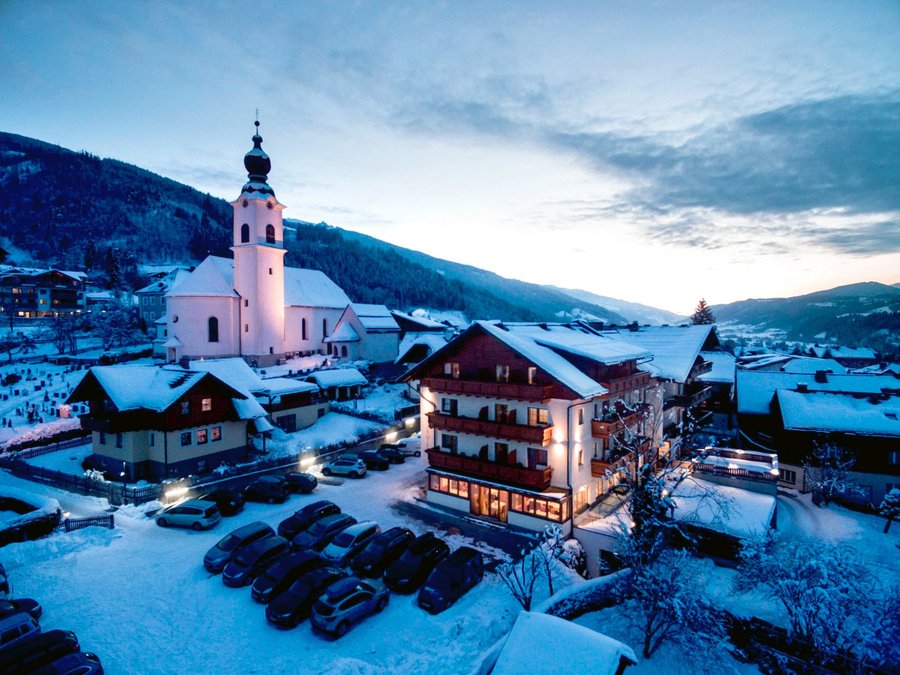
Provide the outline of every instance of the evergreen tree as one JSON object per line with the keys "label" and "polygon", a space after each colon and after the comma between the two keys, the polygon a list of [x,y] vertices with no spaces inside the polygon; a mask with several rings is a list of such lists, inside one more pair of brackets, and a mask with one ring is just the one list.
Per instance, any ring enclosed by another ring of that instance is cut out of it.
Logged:
{"label": "evergreen tree", "polygon": [[705,298],[701,298],[691,318],[692,324],[697,325],[706,325],[715,323],[716,319],[706,301]]}
{"label": "evergreen tree", "polygon": [[121,271],[119,263],[119,254],[118,250],[111,247],[107,247],[104,259],[104,269],[106,276],[107,288],[116,288],[119,284],[121,277]]}
{"label": "evergreen tree", "polygon": [[93,240],[89,240],[86,247],[84,257],[84,266],[85,270],[91,270],[93,269],[96,257],[96,249]]}

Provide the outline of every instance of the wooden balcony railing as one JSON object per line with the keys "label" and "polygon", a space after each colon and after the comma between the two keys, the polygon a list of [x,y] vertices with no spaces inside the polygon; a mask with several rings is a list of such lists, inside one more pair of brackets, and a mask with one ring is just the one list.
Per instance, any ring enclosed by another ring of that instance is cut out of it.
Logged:
{"label": "wooden balcony railing", "polygon": [[609,420],[592,419],[591,424],[593,437],[598,438],[607,439],[622,432],[627,428],[631,427],[640,421],[641,412],[637,411],[626,416],[619,417]]}
{"label": "wooden balcony railing", "polygon": [[550,486],[552,467],[541,469],[522,468],[517,466],[492,462],[475,457],[459,454],[455,455],[438,448],[431,448],[426,451],[429,459],[429,464],[432,468],[446,470],[469,476],[473,478],[479,478],[502,484],[524,487],[538,491],[543,491]]}
{"label": "wooden balcony railing", "polygon": [[607,471],[613,473],[627,465],[633,459],[633,453],[629,452],[614,459],[611,458],[607,459],[591,458],[591,473],[592,477],[604,477]]}
{"label": "wooden balcony railing", "polygon": [[492,398],[534,401],[546,401],[552,397],[553,385],[537,385],[456,379],[448,378],[433,377],[431,378],[423,378],[421,384],[433,391],[462,395],[481,396]]}
{"label": "wooden balcony railing", "polygon": [[447,415],[436,412],[432,412],[427,414],[431,427],[437,430],[478,435],[524,442],[544,447],[552,441],[552,426],[548,425],[532,426],[492,421],[466,417]]}
{"label": "wooden balcony railing", "polygon": [[609,390],[609,396],[615,396],[627,392],[643,388],[649,385],[651,378],[650,374],[646,372],[637,372],[624,377],[614,378],[607,381],[601,381],[601,384]]}
{"label": "wooden balcony railing", "polygon": [[712,387],[701,383],[694,383],[686,386],[683,394],[676,397],[677,404],[686,407],[694,407],[700,405],[711,397],[712,391]]}
{"label": "wooden balcony railing", "polygon": [[698,376],[712,371],[713,363],[710,361],[703,361],[694,365],[690,372],[690,377],[698,377]]}

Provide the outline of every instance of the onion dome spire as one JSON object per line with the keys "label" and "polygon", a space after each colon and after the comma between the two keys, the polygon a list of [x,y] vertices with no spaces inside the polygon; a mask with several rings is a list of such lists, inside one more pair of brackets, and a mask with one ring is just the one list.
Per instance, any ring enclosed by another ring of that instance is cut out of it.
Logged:
{"label": "onion dome spire", "polygon": [[244,165],[248,173],[248,181],[244,186],[242,192],[252,194],[257,193],[274,196],[274,190],[267,184],[268,174],[271,169],[271,162],[269,156],[261,149],[262,138],[259,133],[259,123],[258,118],[254,123],[256,131],[252,139],[254,147],[245,154]]}

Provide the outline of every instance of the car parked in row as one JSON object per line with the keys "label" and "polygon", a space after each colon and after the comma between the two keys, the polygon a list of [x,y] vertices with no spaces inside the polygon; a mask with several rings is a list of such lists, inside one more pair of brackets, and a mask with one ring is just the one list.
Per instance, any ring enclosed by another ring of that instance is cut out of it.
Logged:
{"label": "car parked in row", "polygon": [[281,522],[278,526],[278,535],[292,540],[296,535],[305,530],[318,520],[326,516],[337,514],[341,512],[340,508],[332,502],[327,500],[321,500],[308,504]]}
{"label": "car parked in row", "polygon": [[213,490],[199,496],[198,499],[205,501],[210,501],[216,503],[222,515],[227,517],[236,515],[242,511],[244,507],[245,499],[243,494],[237,490],[220,488]]}
{"label": "car parked in row", "polygon": [[396,560],[413,540],[415,536],[411,530],[401,527],[394,527],[375,536],[351,561],[350,566],[354,574],[363,577],[370,577],[377,578],[382,576],[389,565]]}
{"label": "car parked in row", "polygon": [[254,581],[251,591],[251,597],[256,601],[264,604],[285,590],[295,581],[305,574],[317,568],[325,565],[325,561],[316,553],[312,551],[299,551],[282,556],[264,570]]}
{"label": "car parked in row", "polygon": [[81,651],[68,654],[34,671],[33,675],[103,675],[104,671],[99,657],[95,654],[88,652],[79,652]]}
{"label": "car parked in row", "polygon": [[359,453],[358,457],[363,460],[368,470],[374,470],[383,471],[390,468],[390,461],[377,450],[367,450]]}
{"label": "car parked in row", "polygon": [[341,530],[322,551],[322,556],[328,563],[341,567],[346,566],[355,554],[359,552],[373,537],[380,533],[381,529],[374,521],[364,521],[349,526]]}
{"label": "car parked in row", "polygon": [[433,615],[448,608],[483,579],[484,573],[484,563],[482,553],[472,547],[460,547],[436,566],[420,589],[417,600],[418,605]]}
{"label": "car parked in row", "polygon": [[398,446],[394,444],[383,444],[378,448],[378,453],[394,464],[400,464],[405,463],[405,456],[400,451]]}
{"label": "car parked in row", "polygon": [[81,650],[76,634],[67,630],[51,630],[38,634],[34,633],[12,645],[4,647],[0,652],[0,673],[33,673],[38,669],[66,655]]}
{"label": "car parked in row", "polygon": [[426,532],[415,539],[394,563],[387,568],[384,577],[385,584],[392,590],[399,593],[410,593],[416,590],[427,578],[436,565],[450,554],[449,546],[431,532]]}
{"label": "car parked in row", "polygon": [[261,539],[275,535],[274,530],[268,525],[260,521],[255,521],[234,530],[223,538],[207,552],[204,558],[204,566],[206,570],[214,574],[220,573],[242,548],[248,546]]}
{"label": "car parked in row", "polygon": [[333,583],[322,593],[314,604],[310,619],[312,625],[317,631],[336,637],[343,636],[353,624],[373,613],[381,612],[387,605],[390,595],[384,584],[379,581],[351,576]]}
{"label": "car parked in row", "polygon": [[346,514],[334,514],[322,518],[300,533],[292,541],[292,547],[297,550],[310,549],[316,551],[322,551],[341,530],[356,523],[356,519]]}
{"label": "car parked in row", "polygon": [[335,582],[348,576],[347,572],[339,568],[333,567],[321,567],[305,574],[292,584],[288,589],[272,599],[266,607],[266,617],[268,622],[280,628],[293,628],[309,616],[312,606],[323,590]]}
{"label": "car parked in row", "polygon": [[283,475],[286,487],[291,492],[303,494],[308,494],[314,491],[318,483],[318,479],[313,474],[302,472],[289,472]]}
{"label": "car parked in row", "polygon": [[243,493],[246,501],[262,502],[270,504],[285,502],[289,496],[286,480],[282,476],[268,475],[259,478],[245,487]]}
{"label": "car parked in row", "polygon": [[214,502],[195,499],[191,499],[164,509],[156,515],[156,524],[161,527],[167,527],[171,526],[189,528],[197,531],[214,527],[222,518],[220,510]]}
{"label": "car parked in row", "polygon": [[28,598],[0,600],[0,618],[5,618],[24,611],[36,620],[39,620],[42,614],[42,606],[35,600]]}
{"label": "car parked in row", "polygon": [[0,652],[4,652],[12,646],[22,641],[25,641],[32,637],[37,636],[41,633],[41,629],[40,625],[36,619],[26,612],[19,612],[0,620]]}
{"label": "car parked in row", "polygon": [[355,479],[365,477],[367,470],[365,462],[361,459],[355,456],[341,456],[322,466],[322,474],[326,476],[337,475],[347,476]]}
{"label": "car parked in row", "polygon": [[261,539],[247,547],[242,548],[233,559],[226,566],[223,572],[223,583],[228,586],[233,587],[245,586],[251,583],[265,568],[290,550],[290,542],[281,537],[272,536]]}

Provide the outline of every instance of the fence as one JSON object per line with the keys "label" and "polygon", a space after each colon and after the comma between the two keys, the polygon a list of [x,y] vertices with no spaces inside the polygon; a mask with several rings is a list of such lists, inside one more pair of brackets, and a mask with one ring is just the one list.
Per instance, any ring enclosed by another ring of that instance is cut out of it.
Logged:
{"label": "fence", "polygon": [[80,494],[105,498],[113,505],[122,505],[128,503],[140,504],[161,497],[163,487],[157,484],[130,486],[91,478],[84,476],[77,476],[28,464],[25,461],[0,461],[0,466],[7,468],[17,477],[48,484],[61,489]]}
{"label": "fence", "polygon": [[3,460],[26,460],[61,450],[84,445],[90,437],[90,432],[85,432],[85,435],[51,444],[32,447],[20,450],[9,451],[10,458],[4,457]]}
{"label": "fence", "polygon": [[107,514],[90,517],[74,518],[66,518],[63,523],[64,528],[66,532],[70,532],[88,527],[95,526],[105,527],[111,529],[115,529],[114,514]]}

